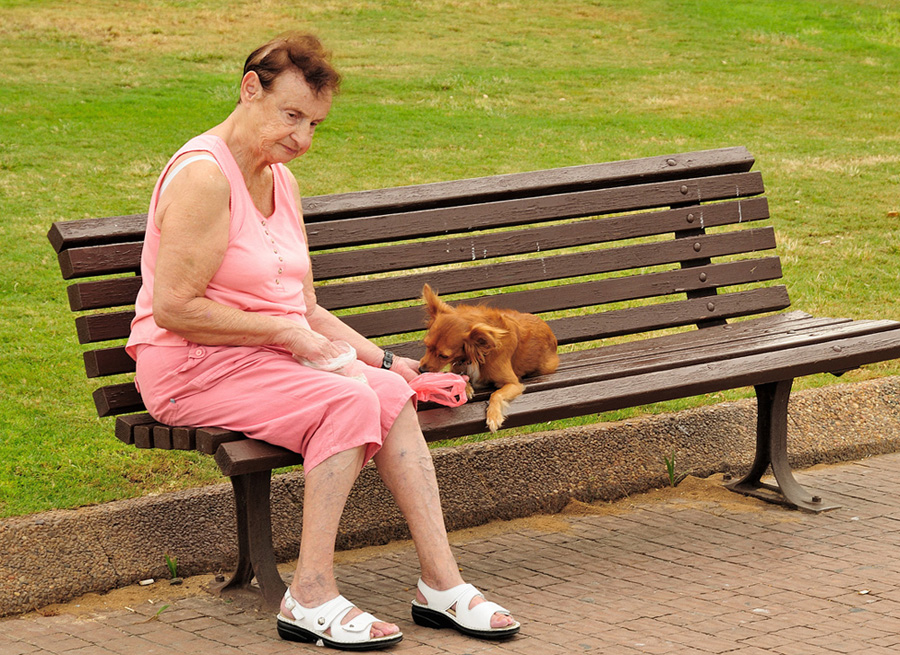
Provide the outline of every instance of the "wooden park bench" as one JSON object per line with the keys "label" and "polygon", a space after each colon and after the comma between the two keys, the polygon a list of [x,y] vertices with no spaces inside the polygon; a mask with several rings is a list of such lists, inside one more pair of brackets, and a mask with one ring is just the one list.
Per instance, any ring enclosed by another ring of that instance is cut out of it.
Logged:
{"label": "wooden park bench", "polygon": [[[755,160],[744,147],[723,149],[507,175],[306,198],[303,202],[320,302],[366,336],[386,342],[395,353],[420,358],[424,314],[419,296],[426,281],[450,302],[466,299],[543,315],[555,331],[563,352],[557,373],[527,381],[527,392],[512,403],[504,428],[521,426],[743,387],[755,386],[759,406],[755,461],[746,477],[729,485],[731,489],[815,512],[833,507],[794,481],[787,458],[787,406],[793,378],[825,372],[840,374],[858,366],[900,357],[900,322],[815,318],[803,312],[782,312],[791,305],[785,287],[776,282],[782,275],[773,228],[759,224],[770,216],[760,173],[750,171]],[[97,389],[93,397],[100,416],[117,416],[115,434],[138,448],[191,449],[210,454],[233,483],[239,540],[238,568],[226,587],[248,587],[255,576],[266,600],[276,605],[284,590],[273,555],[269,498],[272,469],[302,463],[298,455],[217,427],[191,428],[158,424],[146,412],[132,382],[118,382]],[[80,342],[93,345],[83,356],[89,378],[133,373],[134,364],[123,350],[139,285],[139,264],[146,214],[55,223],[49,233],[65,280],[80,280],[67,288]],[[420,422],[429,441],[485,432],[486,391],[459,408],[419,405]],[[771,466],[775,484],[762,480]]]}

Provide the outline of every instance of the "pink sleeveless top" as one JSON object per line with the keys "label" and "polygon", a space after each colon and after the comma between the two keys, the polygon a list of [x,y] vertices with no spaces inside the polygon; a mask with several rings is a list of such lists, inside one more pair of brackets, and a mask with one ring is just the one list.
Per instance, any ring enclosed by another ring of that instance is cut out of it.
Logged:
{"label": "pink sleeveless top", "polygon": [[152,194],[141,261],[142,286],[138,295],[126,351],[135,359],[138,345],[181,346],[187,343],[185,339],[156,325],[152,314],[154,277],[161,232],[155,222],[155,213],[163,181],[176,159],[187,152],[204,152],[212,155],[231,186],[229,242],[223,261],[207,286],[205,297],[213,301],[242,310],[289,318],[308,326],[305,316],[306,309],[302,283],[309,269],[309,256],[290,180],[290,172],[281,164],[272,165],[274,184],[274,212],[266,218],[256,208],[248,191],[241,171],[224,141],[216,136],[206,134],[193,138],[175,154],[165,167]]}

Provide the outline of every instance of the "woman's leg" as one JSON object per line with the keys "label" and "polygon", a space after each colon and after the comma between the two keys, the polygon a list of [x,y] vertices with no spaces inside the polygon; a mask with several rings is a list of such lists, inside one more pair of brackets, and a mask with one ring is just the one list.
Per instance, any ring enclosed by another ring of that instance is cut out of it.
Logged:
{"label": "woman's leg", "polygon": [[[373,459],[383,481],[394,497],[409,526],[420,563],[423,581],[432,589],[445,590],[464,583],[451,550],[447,536],[432,457],[420,429],[413,403],[407,403],[395,421],[382,446]],[[515,622],[509,615],[494,614],[490,625],[495,628],[507,627]],[[485,599],[477,597],[469,605],[473,607]],[[418,594],[418,601],[424,603],[425,599]]]}
{"label": "woman's leg", "polygon": [[[305,480],[303,517],[300,552],[296,569],[290,588],[292,597],[302,606],[309,608],[317,607],[339,595],[333,572],[334,548],[340,518],[351,488],[359,473],[363,463],[365,447],[359,447],[340,452],[324,460],[307,473]],[[372,625],[371,637],[375,638],[400,632],[395,624],[379,622]],[[356,608],[349,612],[341,623],[346,623],[362,612]]]}

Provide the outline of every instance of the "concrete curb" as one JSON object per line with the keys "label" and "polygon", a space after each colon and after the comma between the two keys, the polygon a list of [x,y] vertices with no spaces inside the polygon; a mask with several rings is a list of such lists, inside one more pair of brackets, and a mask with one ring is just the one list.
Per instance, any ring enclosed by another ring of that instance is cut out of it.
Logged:
{"label": "concrete curb", "polygon": [[[606,424],[597,424],[434,450],[448,528],[455,529],[561,509],[572,499],[584,501],[613,500],[668,483],[663,458],[675,454],[678,473],[705,476],[717,471],[744,471],[753,457],[755,435],[755,401],[747,400]],[[166,577],[165,554],[176,556],[181,576],[229,569],[236,554],[231,488],[228,483],[181,492],[121,501],[74,510],[62,510],[0,520],[0,616],[23,612],[91,592],[101,592],[148,578]],[[794,468],[853,460],[900,450],[900,377],[890,377],[796,393],[791,399],[789,444]],[[338,547],[346,549],[409,537],[403,519],[370,465],[360,477],[343,516]],[[296,557],[302,514],[303,477],[294,471],[273,480],[273,515],[275,548],[280,561]]]}

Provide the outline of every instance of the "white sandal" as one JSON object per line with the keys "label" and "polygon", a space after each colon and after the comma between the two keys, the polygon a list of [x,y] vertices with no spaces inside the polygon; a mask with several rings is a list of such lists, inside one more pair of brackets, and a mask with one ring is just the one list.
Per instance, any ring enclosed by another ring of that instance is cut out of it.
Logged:
{"label": "white sandal", "polygon": [[[402,632],[378,638],[371,638],[371,627],[379,619],[368,613],[362,613],[342,626],[341,621],[355,606],[341,595],[315,608],[310,609],[302,606],[292,597],[289,587],[284,597],[289,616],[280,611],[277,617],[277,628],[279,636],[285,640],[322,645],[344,650],[368,650],[382,648],[399,643],[402,639]],[[330,629],[330,634],[324,634]]]}
{"label": "white sandal", "polygon": [[490,624],[491,618],[494,613],[510,615],[509,611],[494,602],[485,601],[470,609],[469,605],[475,596],[483,596],[472,584],[462,584],[445,591],[432,590],[420,579],[417,587],[426,601],[425,605],[416,600],[412,600],[412,617],[417,625],[434,628],[450,627],[466,635],[483,638],[496,639],[512,636],[519,631],[521,625],[517,622],[504,628],[492,628]]}

